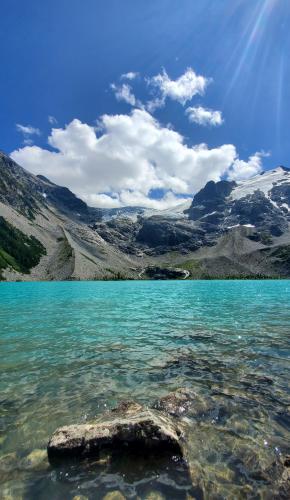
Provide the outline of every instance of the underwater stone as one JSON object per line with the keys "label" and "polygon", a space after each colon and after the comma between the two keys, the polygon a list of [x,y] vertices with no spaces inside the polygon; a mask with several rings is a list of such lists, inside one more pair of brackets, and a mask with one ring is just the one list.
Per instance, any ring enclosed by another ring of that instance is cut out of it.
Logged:
{"label": "underwater stone", "polygon": [[189,412],[196,414],[200,414],[208,409],[208,403],[199,395],[192,390],[187,388],[181,388],[163,397],[154,403],[153,407],[158,410],[167,413],[172,416],[179,417],[185,415]]}
{"label": "underwater stone", "polygon": [[103,498],[103,500],[126,500],[124,496],[121,492],[116,490],[117,491],[112,491],[106,494]]}
{"label": "underwater stone", "polygon": [[47,468],[48,464],[47,459],[47,455],[46,450],[36,449],[31,452],[27,456],[24,460],[24,466],[28,468],[35,469],[40,470],[38,469],[43,469]]}
{"label": "underwater stone", "polygon": [[154,408],[158,410],[164,411],[169,414],[173,416],[180,416],[188,412],[189,407],[196,396],[194,392],[186,389],[180,389],[167,395],[160,399],[154,404]]}
{"label": "underwater stone", "polygon": [[145,500],[165,500],[165,498],[160,492],[156,491],[151,491],[145,496]]}

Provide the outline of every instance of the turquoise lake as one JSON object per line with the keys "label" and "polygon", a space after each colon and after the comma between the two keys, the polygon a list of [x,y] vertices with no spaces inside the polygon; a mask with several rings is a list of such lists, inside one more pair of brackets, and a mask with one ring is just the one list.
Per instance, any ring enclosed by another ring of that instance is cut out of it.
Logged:
{"label": "turquoise lake", "polygon": [[[81,496],[91,499],[101,499],[114,490],[131,499],[240,499],[260,499],[289,498],[280,462],[290,451],[290,281],[122,281],[116,282],[0,283],[1,408],[0,413],[0,499],[69,500]],[[123,464],[110,470],[91,464],[68,465],[55,469],[46,462],[45,451],[49,437],[58,426],[90,420],[123,400],[134,400],[149,406],[157,399],[181,387],[190,387],[204,400],[204,412],[198,416],[188,416],[185,423],[190,427],[191,475],[197,478],[193,487],[186,480],[181,465],[172,462],[165,466],[158,464]]]}

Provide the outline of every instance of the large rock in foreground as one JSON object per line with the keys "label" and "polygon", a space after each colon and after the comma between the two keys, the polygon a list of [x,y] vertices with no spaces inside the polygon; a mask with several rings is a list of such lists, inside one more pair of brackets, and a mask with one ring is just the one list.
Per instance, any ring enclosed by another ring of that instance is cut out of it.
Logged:
{"label": "large rock in foreground", "polygon": [[169,417],[154,410],[145,409],[141,406],[137,404],[123,404],[117,409],[107,414],[100,420],[94,423],[68,426],[57,429],[49,441],[47,450],[50,462],[62,458],[76,457],[80,458],[92,455],[97,456],[105,450],[112,452],[120,452],[121,448],[143,454],[155,450],[159,452],[167,452],[183,456],[181,441],[181,432],[176,423]]}

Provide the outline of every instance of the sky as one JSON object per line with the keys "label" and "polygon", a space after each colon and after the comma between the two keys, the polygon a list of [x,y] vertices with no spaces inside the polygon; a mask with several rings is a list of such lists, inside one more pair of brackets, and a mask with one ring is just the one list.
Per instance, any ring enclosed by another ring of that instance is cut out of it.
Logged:
{"label": "sky", "polygon": [[133,205],[163,209],[181,203],[200,189],[209,180],[229,179],[239,181],[279,165],[290,166],[290,55],[290,0],[53,0],[38,2],[31,0],[1,0],[0,49],[0,148],[32,173],[44,175],[54,182],[68,187],[91,206],[110,207]]}

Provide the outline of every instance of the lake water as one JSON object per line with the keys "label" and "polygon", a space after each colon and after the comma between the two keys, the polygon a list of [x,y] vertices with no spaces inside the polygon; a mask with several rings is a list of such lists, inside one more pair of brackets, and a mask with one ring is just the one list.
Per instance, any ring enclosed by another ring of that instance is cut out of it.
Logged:
{"label": "lake water", "polygon": [[[0,498],[46,500],[50,499],[69,500],[79,495],[92,499],[101,499],[111,491],[118,491],[126,498],[139,499],[183,498],[236,499],[289,498],[278,464],[280,457],[290,453],[290,281],[136,281],[126,282],[0,283],[1,406],[0,419]],[[44,451],[49,437],[58,426],[90,420],[124,399],[136,400],[149,406],[158,398],[180,387],[193,388],[204,402],[204,413],[186,418],[190,431],[191,471],[196,480],[192,488],[183,477],[182,467],[179,463],[124,464],[109,470],[90,463],[69,465],[54,469],[47,464]]]}

